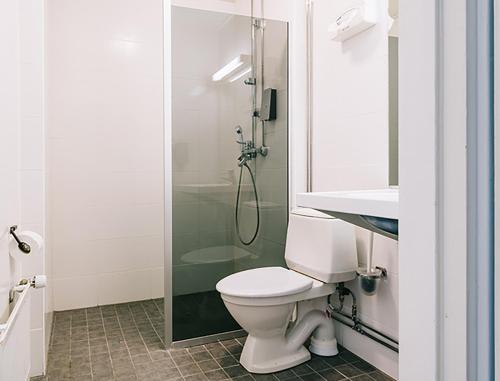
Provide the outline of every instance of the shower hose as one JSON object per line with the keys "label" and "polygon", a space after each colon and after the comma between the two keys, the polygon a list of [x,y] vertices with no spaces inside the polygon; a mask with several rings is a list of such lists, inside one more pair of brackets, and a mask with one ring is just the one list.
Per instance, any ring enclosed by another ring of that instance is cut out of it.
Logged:
{"label": "shower hose", "polygon": [[[258,235],[260,224],[260,213],[257,189],[254,176],[250,167],[245,162],[240,168],[240,172],[237,192],[235,214],[235,222],[237,234],[239,239],[242,244],[247,246],[253,243]],[[255,198],[256,208],[256,215],[257,221],[255,230],[250,240],[246,241],[243,239],[240,231],[239,220],[240,195],[241,191],[241,186],[243,174],[243,167],[246,167],[250,175],[253,187],[254,194]]]}

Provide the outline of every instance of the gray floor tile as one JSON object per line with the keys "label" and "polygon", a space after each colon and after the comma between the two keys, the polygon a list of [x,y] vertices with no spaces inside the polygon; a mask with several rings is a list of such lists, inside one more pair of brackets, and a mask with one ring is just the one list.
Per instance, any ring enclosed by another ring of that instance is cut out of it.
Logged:
{"label": "gray floor tile", "polygon": [[332,357],[321,357],[313,355],[311,360],[294,368],[266,375],[252,374],[238,363],[246,338],[231,339],[185,349],[181,348],[165,350],[163,342],[164,326],[163,299],[96,307],[55,313],[52,334],[49,349],[47,376],[32,378],[31,381],[55,381],[64,380],[95,381],[222,381],[226,380],[247,381],[395,381],[344,348],[340,348],[340,355]]}

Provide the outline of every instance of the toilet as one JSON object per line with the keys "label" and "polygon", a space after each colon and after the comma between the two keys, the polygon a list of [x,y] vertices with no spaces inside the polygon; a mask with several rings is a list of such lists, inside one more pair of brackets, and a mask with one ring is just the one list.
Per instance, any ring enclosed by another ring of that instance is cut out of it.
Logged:
{"label": "toilet", "polygon": [[[291,212],[288,227],[285,252],[285,258],[288,269],[281,267],[265,267],[238,272],[220,280],[216,286],[226,307],[233,317],[248,334],[240,359],[240,364],[252,373],[271,373],[292,367],[309,360],[312,353],[323,356],[332,356],[338,354],[337,343],[333,321],[327,314],[328,296],[334,293],[337,283],[355,279],[358,265],[354,227],[348,223],[311,209],[298,209]],[[303,344],[310,338],[309,351]]]}

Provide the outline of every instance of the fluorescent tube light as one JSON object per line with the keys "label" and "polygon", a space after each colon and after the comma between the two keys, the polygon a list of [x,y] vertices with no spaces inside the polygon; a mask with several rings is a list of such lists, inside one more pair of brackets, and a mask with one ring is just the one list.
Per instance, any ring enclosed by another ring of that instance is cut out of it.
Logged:
{"label": "fluorescent tube light", "polygon": [[248,67],[237,74],[228,80],[231,82],[231,83],[236,81],[245,75],[251,72],[251,67]]}
{"label": "fluorescent tube light", "polygon": [[222,80],[226,78],[232,74],[243,65],[247,62],[248,62],[249,56],[247,55],[239,55],[228,63],[215,73],[212,76],[212,80],[215,82]]}

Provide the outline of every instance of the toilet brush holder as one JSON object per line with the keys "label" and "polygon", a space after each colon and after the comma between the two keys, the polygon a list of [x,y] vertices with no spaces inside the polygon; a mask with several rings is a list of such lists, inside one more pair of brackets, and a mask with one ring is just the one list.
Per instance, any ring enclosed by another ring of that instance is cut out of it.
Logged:
{"label": "toilet brush holder", "polygon": [[375,294],[381,279],[385,279],[387,276],[387,270],[381,267],[377,267],[369,270],[366,268],[358,268],[357,273],[361,289],[364,294],[370,296]]}

